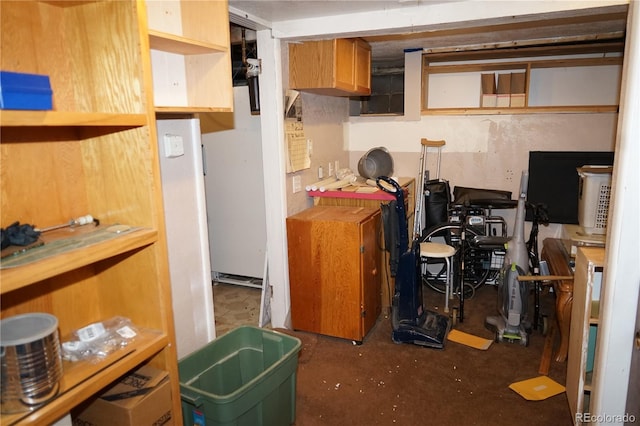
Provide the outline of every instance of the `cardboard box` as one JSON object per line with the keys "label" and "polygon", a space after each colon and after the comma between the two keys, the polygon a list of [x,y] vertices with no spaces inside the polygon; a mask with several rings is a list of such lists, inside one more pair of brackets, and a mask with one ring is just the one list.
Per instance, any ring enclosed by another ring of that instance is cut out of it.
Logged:
{"label": "cardboard box", "polygon": [[15,110],[52,110],[52,93],[49,76],[44,75],[40,75],[20,73],[4,71],[0,71],[0,109]]}
{"label": "cardboard box", "polygon": [[525,71],[520,73],[511,73],[510,80],[511,89],[510,90],[511,94],[510,107],[525,107],[526,79],[526,75]]}
{"label": "cardboard box", "polygon": [[496,107],[497,99],[496,90],[495,73],[482,73],[481,76],[481,100],[480,107]]}
{"label": "cardboard box", "polygon": [[511,73],[507,74],[498,74],[497,94],[497,98],[496,107],[509,107],[511,98]]}
{"label": "cardboard box", "polygon": [[74,426],[105,426],[117,425],[122,426],[126,425],[139,426],[149,425],[158,426],[168,426],[174,424],[172,409],[171,390],[167,372],[159,370],[149,366],[145,366],[126,376],[119,382],[105,392],[90,405],[74,416],[73,421]]}

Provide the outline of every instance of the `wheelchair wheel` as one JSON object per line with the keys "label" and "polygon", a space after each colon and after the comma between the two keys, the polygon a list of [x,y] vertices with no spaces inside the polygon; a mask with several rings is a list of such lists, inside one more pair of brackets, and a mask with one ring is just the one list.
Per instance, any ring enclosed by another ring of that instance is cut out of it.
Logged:
{"label": "wheelchair wheel", "polygon": [[[491,270],[486,268],[486,257],[491,255],[492,251],[473,249],[466,240],[482,234],[472,227],[468,227],[465,231],[465,262],[464,266],[465,298],[471,298],[477,289],[491,277]],[[426,231],[419,242],[435,242],[444,243],[460,249],[462,228],[461,224],[443,223]],[[429,259],[422,264],[422,283],[437,292],[444,294],[446,285],[446,264],[443,259]],[[454,258],[454,282],[459,282],[460,258],[458,254]]]}

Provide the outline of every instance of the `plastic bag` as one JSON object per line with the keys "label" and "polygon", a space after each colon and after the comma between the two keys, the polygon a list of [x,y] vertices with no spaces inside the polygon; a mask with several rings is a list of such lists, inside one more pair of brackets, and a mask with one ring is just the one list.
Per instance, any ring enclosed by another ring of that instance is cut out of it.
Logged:
{"label": "plastic bag", "polygon": [[117,316],[107,320],[90,324],[73,332],[68,340],[62,343],[62,354],[64,360],[71,361],[89,361],[96,362],[119,349],[126,346],[136,338],[138,331],[128,318]]}

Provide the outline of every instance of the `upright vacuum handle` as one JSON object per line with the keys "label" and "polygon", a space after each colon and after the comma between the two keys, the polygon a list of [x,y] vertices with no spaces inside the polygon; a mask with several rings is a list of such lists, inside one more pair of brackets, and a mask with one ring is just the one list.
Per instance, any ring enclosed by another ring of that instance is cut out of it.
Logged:
{"label": "upright vacuum handle", "polygon": [[[404,192],[401,186],[394,180],[386,176],[380,176],[376,178],[376,185],[383,191],[393,195],[396,197],[396,205],[395,209],[397,216],[399,228],[399,248],[401,254],[408,250],[409,248],[408,226],[404,203]],[[389,189],[389,185],[394,188],[394,191]],[[383,182],[389,184],[384,186]]]}
{"label": "upright vacuum handle", "polygon": [[[376,184],[378,188],[385,192],[389,193],[397,197],[397,193],[402,191],[402,189],[398,183],[394,180],[389,177],[385,176],[380,176],[376,178]],[[386,183],[389,185],[384,185],[381,181]],[[393,190],[390,189],[389,186],[393,187]]]}

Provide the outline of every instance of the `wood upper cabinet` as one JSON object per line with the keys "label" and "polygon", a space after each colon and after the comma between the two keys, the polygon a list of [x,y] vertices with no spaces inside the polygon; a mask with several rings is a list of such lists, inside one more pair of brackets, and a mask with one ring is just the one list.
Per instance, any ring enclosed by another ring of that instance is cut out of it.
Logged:
{"label": "wood upper cabinet", "polygon": [[21,412],[1,415],[0,424],[53,424],[127,373],[146,363],[168,372],[172,395],[172,416],[177,424],[182,423],[176,350],[153,101],[145,3],[141,1],[0,1],[0,70],[49,75],[53,94],[52,111],[4,110],[0,112],[1,139],[0,148],[0,224],[4,229],[16,221],[45,229],[88,214],[101,221],[99,227],[93,224],[42,232],[42,246],[3,259],[0,270],[1,318],[35,312],[49,313],[57,318],[60,341],[68,341],[73,330],[117,316],[127,317],[139,329],[135,340],[100,361],[63,361],[63,373],[58,394],[46,404]]}
{"label": "wood upper cabinet", "polygon": [[291,89],[311,92],[324,95],[341,96],[366,96],[371,94],[371,50],[369,44],[360,39],[333,39],[331,40],[309,41],[289,45],[289,84]]}
{"label": "wood upper cabinet", "polygon": [[302,330],[361,342],[381,314],[380,288],[381,278],[379,243],[381,216],[379,208],[336,206],[316,206],[289,217],[287,224],[292,325],[294,329]]}
{"label": "wood upper cabinet", "polygon": [[206,1],[190,0],[169,0],[163,1],[147,0],[149,35],[153,68],[154,100],[157,113],[186,113],[229,112],[233,110],[233,97],[228,6],[227,0]]}

